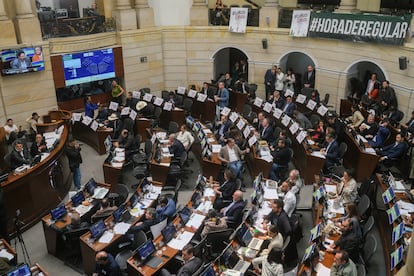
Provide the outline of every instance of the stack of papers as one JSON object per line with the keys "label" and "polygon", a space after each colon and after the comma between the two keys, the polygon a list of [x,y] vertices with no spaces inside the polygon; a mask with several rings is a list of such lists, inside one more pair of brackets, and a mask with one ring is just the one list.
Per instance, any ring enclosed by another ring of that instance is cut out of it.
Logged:
{"label": "stack of papers", "polygon": [[80,214],[80,216],[82,216],[88,212],[88,211],[92,209],[93,205],[86,206],[81,204],[79,205],[75,208],[76,212]]}
{"label": "stack of papers", "polygon": [[204,191],[203,196],[206,197],[211,197],[215,195],[214,189],[210,188],[205,188]]}
{"label": "stack of papers", "polygon": [[264,187],[264,193],[263,197],[266,199],[278,199],[279,197],[277,191],[277,189],[276,188],[272,188]]}
{"label": "stack of papers", "polygon": [[213,144],[212,147],[212,152],[215,153],[219,153],[221,149],[221,145],[217,144]]}
{"label": "stack of papers", "polygon": [[112,232],[106,231],[105,232],[99,240],[99,243],[108,243],[106,244],[110,243],[114,236],[114,234]]}
{"label": "stack of papers", "polygon": [[6,249],[2,249],[1,251],[0,249],[0,257],[8,259],[9,261],[13,259],[14,257],[14,255],[9,253]]}
{"label": "stack of papers", "polygon": [[193,213],[190,218],[186,225],[188,227],[193,227],[198,229],[200,227],[204,220],[206,216],[194,213]]}
{"label": "stack of papers", "polygon": [[131,225],[131,224],[126,223],[122,222],[117,223],[114,227],[114,233],[117,234],[124,235],[129,229]]}
{"label": "stack of papers", "polygon": [[316,157],[325,159],[326,158],[325,155],[324,155],[319,151],[315,151],[311,153],[311,155]]}
{"label": "stack of papers", "polygon": [[184,246],[188,244],[191,240],[194,235],[195,234],[187,231],[184,231],[184,232],[180,234],[175,238],[170,241],[167,245],[172,248],[174,249],[181,250],[185,247]]}
{"label": "stack of papers", "polygon": [[407,216],[409,216],[409,213],[414,212],[414,204],[402,201],[403,200],[399,200],[397,203],[398,206],[401,214]]}
{"label": "stack of papers", "polygon": [[207,213],[212,207],[212,202],[210,201],[205,201],[200,203],[196,210],[201,212],[203,213]]}

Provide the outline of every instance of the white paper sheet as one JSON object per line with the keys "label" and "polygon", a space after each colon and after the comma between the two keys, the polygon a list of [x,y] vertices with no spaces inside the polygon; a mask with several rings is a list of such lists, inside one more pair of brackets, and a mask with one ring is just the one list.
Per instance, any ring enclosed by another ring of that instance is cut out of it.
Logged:
{"label": "white paper sheet", "polygon": [[72,120],[76,122],[76,121],[80,121],[81,117],[82,117],[82,113],[73,113],[72,116]]}
{"label": "white paper sheet", "polygon": [[202,93],[198,93],[197,97],[197,101],[201,102],[205,102],[207,98],[207,95]]}
{"label": "white paper sheet", "polygon": [[205,188],[203,194],[204,197],[211,197],[215,195],[214,189],[210,188]]}
{"label": "white paper sheet", "polygon": [[121,111],[121,115],[128,115],[130,111],[130,107],[124,107]]}
{"label": "white paper sheet", "polygon": [[177,90],[177,94],[179,94],[184,95],[185,93],[186,88],[184,87],[178,87]]}
{"label": "white paper sheet", "polygon": [[328,202],[328,212],[330,213],[345,214],[345,210],[343,206],[343,204],[339,204],[341,205],[337,208],[334,207],[334,199],[328,199],[327,204]]}
{"label": "white paper sheet", "polygon": [[109,107],[110,110],[117,111],[118,107],[119,104],[116,102],[111,101]]}
{"label": "white paper sheet", "polygon": [[151,101],[153,97],[154,96],[148,93],[147,93],[145,94],[144,95],[143,100],[147,102],[151,102]]}
{"label": "white paper sheet", "polygon": [[321,263],[318,263],[317,268],[317,275],[320,276],[329,276],[331,271],[331,269],[325,266]]}
{"label": "white paper sheet", "polygon": [[284,96],[285,94],[285,97],[289,96],[293,97],[294,93],[292,90],[288,89],[286,90]]}
{"label": "white paper sheet", "polygon": [[254,105],[258,107],[261,107],[263,102],[263,99],[262,99],[258,97],[256,97],[254,101]]}
{"label": "white paper sheet", "polygon": [[257,141],[257,138],[254,134],[253,136],[249,138],[248,143],[249,143],[249,147],[253,146]]}
{"label": "white paper sheet", "polygon": [[310,154],[313,156],[325,159],[326,158],[325,155],[324,155],[319,151],[314,151]]}
{"label": "white paper sheet", "polygon": [[122,222],[118,222],[120,223],[115,224],[114,229],[113,229],[115,234],[119,234],[124,235],[129,229],[131,225],[131,224],[126,223]]}
{"label": "white paper sheet", "polygon": [[245,125],[245,124],[244,120],[239,120],[237,124],[237,126],[239,130],[242,130]]}
{"label": "white paper sheet", "polygon": [[306,137],[307,136],[307,132],[305,131],[300,131],[296,137],[297,140],[300,145]]}
{"label": "white paper sheet", "polygon": [[14,257],[14,255],[10,253],[5,249],[1,249],[3,250],[0,250],[0,257],[2,257],[8,259],[9,261],[13,259]]}
{"label": "white paper sheet", "polygon": [[101,237],[99,240],[100,243],[110,243],[114,236],[114,234],[113,233],[109,231],[105,231],[105,232]]}
{"label": "white paper sheet", "polygon": [[172,103],[168,102],[165,102],[164,107],[163,105],[163,109],[167,111],[171,111],[172,109]]}
{"label": "white paper sheet", "polygon": [[99,125],[95,120],[93,121],[92,122],[90,126],[90,128],[94,131],[96,131],[99,126]]}
{"label": "white paper sheet", "polygon": [[277,193],[277,189],[273,188],[270,188],[264,187],[264,193],[263,197],[266,199],[278,199],[279,197]]}
{"label": "white paper sheet", "polygon": [[193,213],[190,218],[191,219],[187,222],[186,226],[189,227],[199,228],[203,222],[206,216],[194,213]]}
{"label": "white paper sheet", "polygon": [[273,116],[278,119],[280,119],[281,115],[283,114],[283,110],[276,108],[274,111]]}
{"label": "white paper sheet", "polygon": [[289,129],[292,135],[293,133],[293,135],[298,131],[299,127],[299,126],[297,122],[294,122],[289,128]]}
{"label": "white paper sheet", "polygon": [[230,108],[226,107],[224,107],[221,112],[222,115],[228,116],[230,114],[231,110]]}
{"label": "white paper sheet", "polygon": [[246,127],[243,131],[244,138],[246,138],[250,135],[251,131],[249,127]]}
{"label": "white paper sheet", "polygon": [[305,102],[306,98],[306,96],[302,94],[298,94],[297,99],[296,97],[296,102],[303,104]]}
{"label": "white paper sheet", "polygon": [[234,123],[239,117],[237,113],[235,112],[231,112],[230,116],[229,114],[229,119]]}
{"label": "white paper sheet", "polygon": [[161,106],[164,101],[162,98],[158,97],[156,97],[154,101],[154,105],[159,106]]}
{"label": "white paper sheet", "polygon": [[320,105],[318,109],[317,108],[317,113],[321,115],[321,116],[325,116],[326,112],[327,114],[328,108],[323,105]]}
{"label": "white paper sheet", "polygon": [[221,149],[221,145],[217,144],[213,144],[212,147],[212,152],[215,153],[219,153]]}
{"label": "white paper sheet", "polygon": [[309,110],[314,110],[314,107],[315,109],[317,103],[315,101],[311,100],[309,100],[306,106],[307,106],[307,108],[311,109]]}
{"label": "white paper sheet", "polygon": [[192,98],[195,98],[197,94],[197,91],[196,91],[192,89],[190,89],[188,93],[188,96]]}
{"label": "white paper sheet", "polygon": [[271,104],[267,102],[266,102],[263,107],[263,110],[267,112],[267,113],[271,113],[273,107],[272,104]]}
{"label": "white paper sheet", "polygon": [[87,116],[84,116],[82,120],[82,123],[87,126],[90,126],[88,125],[92,122],[92,118]]}
{"label": "white paper sheet", "polygon": [[129,117],[133,120],[135,120],[137,116],[137,112],[134,110],[130,110],[130,112]]}
{"label": "white paper sheet", "polygon": [[183,231],[185,232],[179,234],[176,238],[172,239],[167,245],[172,248],[174,249],[181,250],[185,247],[184,246],[188,244],[191,240],[194,235],[195,234],[187,231]]}
{"label": "white paper sheet", "polygon": [[132,91],[133,97],[134,98],[139,99],[141,96],[141,92],[139,91]]}
{"label": "white paper sheet", "polygon": [[289,116],[285,115],[282,119],[282,121],[281,121],[284,126],[287,127],[289,124],[291,120],[291,118]]}

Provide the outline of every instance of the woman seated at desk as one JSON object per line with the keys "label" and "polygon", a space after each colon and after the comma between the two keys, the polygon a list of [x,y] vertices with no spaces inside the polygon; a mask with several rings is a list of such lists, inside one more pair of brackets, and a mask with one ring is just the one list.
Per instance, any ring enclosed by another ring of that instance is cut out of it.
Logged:
{"label": "woman seated at desk", "polygon": [[351,170],[347,169],[346,169],[340,183],[337,186],[337,193],[339,197],[338,199],[343,200],[341,201],[345,204],[355,203],[358,194],[357,191],[357,184],[355,180],[352,176]]}
{"label": "woman seated at desk", "polygon": [[216,210],[212,209],[210,209],[207,215],[207,219],[204,223],[204,227],[201,233],[201,238],[202,238],[206,237],[208,233],[215,231],[217,231],[224,230],[228,228],[227,226],[226,219],[223,217],[219,217]]}
{"label": "woman seated at desk", "polygon": [[315,129],[308,129],[309,133],[310,131],[311,139],[318,145],[323,143],[325,139],[325,134],[326,128],[325,124],[323,120],[319,120],[317,125]]}
{"label": "woman seated at desk", "polygon": [[183,124],[182,126],[181,124],[180,130],[176,135],[176,139],[180,141],[183,145],[187,152],[189,150],[194,141],[194,137],[192,135],[188,130],[185,124]]}
{"label": "woman seated at desk", "polygon": [[278,249],[282,249],[284,240],[283,241],[283,237],[277,230],[277,225],[270,225],[267,232],[266,240],[269,241],[267,248],[263,249],[263,251],[259,254],[262,256],[267,256],[269,253],[273,248]]}
{"label": "woman seated at desk", "polygon": [[273,248],[269,253],[267,256],[264,256],[256,258],[252,260],[252,264],[256,272],[263,276],[282,276],[283,274],[283,264],[284,254],[282,250],[281,249]]}

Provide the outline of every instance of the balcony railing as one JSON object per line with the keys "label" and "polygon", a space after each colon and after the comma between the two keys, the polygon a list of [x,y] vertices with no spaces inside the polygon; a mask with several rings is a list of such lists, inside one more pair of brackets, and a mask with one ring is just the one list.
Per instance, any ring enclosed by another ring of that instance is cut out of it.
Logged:
{"label": "balcony railing", "polygon": [[60,19],[44,20],[40,22],[42,33],[43,39],[46,39],[56,37],[63,37],[85,35],[107,32],[112,32],[116,30],[115,19],[111,17],[112,18],[106,18],[103,16],[90,16],[92,17],[72,18]]}
{"label": "balcony railing", "polygon": [[[227,26],[229,25],[230,13],[230,8],[224,8],[223,10],[219,11],[218,11],[214,9],[209,9],[209,21],[210,25],[220,25]],[[248,14],[247,25],[248,26],[253,26],[258,27],[259,25],[259,9],[257,9],[249,8]]]}

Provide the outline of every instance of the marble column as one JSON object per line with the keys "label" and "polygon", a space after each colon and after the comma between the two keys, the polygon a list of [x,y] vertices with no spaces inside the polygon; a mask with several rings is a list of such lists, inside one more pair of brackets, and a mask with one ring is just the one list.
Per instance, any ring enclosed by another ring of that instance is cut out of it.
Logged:
{"label": "marble column", "polygon": [[357,9],[357,0],[341,0],[340,6],[339,7],[337,11],[343,13],[348,13],[355,12]]}
{"label": "marble column", "polygon": [[190,25],[193,26],[207,26],[209,23],[209,10],[205,0],[193,0],[193,4],[190,10]]}
{"label": "marble column", "polygon": [[116,0],[115,6],[116,10],[113,12],[113,16],[114,16],[116,21],[117,29],[121,31],[137,29],[136,11],[131,7],[130,2],[129,0]]}
{"label": "marble column", "polygon": [[135,9],[136,11],[138,28],[142,29],[155,26],[154,25],[154,12],[152,8],[148,6],[148,0],[135,0]]}
{"label": "marble column", "polygon": [[38,18],[34,13],[33,8],[32,10],[31,0],[21,0],[16,2],[15,9],[16,7],[16,17],[15,24],[17,36],[18,43],[25,43],[30,44],[39,43],[42,39],[40,24]]}
{"label": "marble column", "polygon": [[2,44],[7,45],[17,44],[17,42],[15,30],[13,22],[9,19],[7,12],[5,8],[4,0],[0,0],[0,30],[2,30],[0,45]]}
{"label": "marble column", "polygon": [[263,7],[260,10],[260,12],[259,27],[263,28],[264,27],[276,28],[278,24],[279,8],[279,0],[265,0]]}

